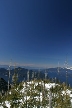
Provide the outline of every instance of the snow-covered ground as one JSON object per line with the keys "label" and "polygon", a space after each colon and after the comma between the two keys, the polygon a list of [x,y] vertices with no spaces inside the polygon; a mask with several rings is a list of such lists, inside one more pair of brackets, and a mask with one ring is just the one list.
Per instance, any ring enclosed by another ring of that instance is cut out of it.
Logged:
{"label": "snow-covered ground", "polygon": [[[21,95],[22,93],[22,99],[19,99],[19,102],[21,102],[21,104],[25,103],[27,99],[28,102],[32,96],[33,95],[31,95],[33,92],[36,93],[36,97],[35,95],[34,98],[36,101],[40,101],[41,104],[43,100],[43,92],[44,94],[48,100],[48,102],[50,98],[51,100],[50,96],[51,97],[50,93],[50,89],[53,87],[54,88],[57,86],[61,86],[59,84],[51,83],[45,83],[42,81],[39,82],[35,81],[31,81],[26,83],[24,81],[23,86],[21,90],[20,91]],[[66,90],[62,90],[62,94],[60,95],[67,95],[65,94],[69,95],[71,103],[72,103],[72,97],[71,90],[67,89]],[[5,104],[7,107],[8,108],[12,107],[11,106],[11,99],[10,101],[7,100],[1,104]],[[41,89],[39,93],[38,89],[35,88],[39,85],[40,85],[40,89]],[[3,105],[0,105],[0,108],[4,108]],[[49,108],[49,102],[47,107],[46,105],[46,108]],[[36,106],[32,107],[35,108],[36,108]],[[27,94],[30,93],[31,93],[31,94]],[[45,91],[46,89],[46,93]],[[19,106],[18,108],[20,108]],[[17,89],[18,91],[18,88]],[[10,93],[11,95],[11,92]]]}

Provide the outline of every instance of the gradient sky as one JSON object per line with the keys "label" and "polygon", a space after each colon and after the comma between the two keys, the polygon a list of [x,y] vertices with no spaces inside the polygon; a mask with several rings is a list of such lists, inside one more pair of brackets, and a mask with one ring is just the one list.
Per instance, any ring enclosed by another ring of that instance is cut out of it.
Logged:
{"label": "gradient sky", "polygon": [[13,62],[16,62],[20,64],[20,65],[39,66],[57,66],[58,61],[59,61],[61,66],[63,66],[67,55],[69,65],[72,66],[72,0],[0,0],[0,64],[5,64],[10,62],[10,60],[11,58]]}

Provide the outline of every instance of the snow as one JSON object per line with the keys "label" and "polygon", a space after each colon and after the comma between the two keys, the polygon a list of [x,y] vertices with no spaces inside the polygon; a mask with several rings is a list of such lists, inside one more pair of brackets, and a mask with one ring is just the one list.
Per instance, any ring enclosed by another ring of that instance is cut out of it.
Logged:
{"label": "snow", "polygon": [[72,94],[70,94],[70,98],[72,98]]}
{"label": "snow", "polygon": [[[24,97],[23,98],[25,103],[26,99],[29,100],[30,98],[31,97],[26,95],[28,94],[25,94],[25,90],[26,92],[28,88],[28,90],[32,89],[30,87],[31,84],[34,84],[34,90],[35,88],[38,84],[42,84],[44,87],[44,82],[43,81],[38,83],[39,82],[30,81],[29,83],[28,81],[26,86],[26,83],[24,83],[23,84],[23,89],[20,90],[20,93],[24,93]],[[59,84],[51,83],[46,83],[45,85],[45,89],[49,90],[48,91],[47,97],[48,96],[49,98],[49,92],[50,88],[52,88],[53,86],[53,88],[57,85]],[[72,104],[72,97],[71,90],[67,89],[62,91],[62,95],[65,94],[65,95],[68,94],[70,96],[71,100],[70,100]],[[34,98],[39,101],[39,98],[41,103],[43,98],[42,97],[42,95],[43,97],[42,92],[40,92],[40,96],[35,96]],[[11,106],[9,101],[5,101],[6,106],[9,108],[11,107],[9,106]],[[19,102],[23,103],[23,100],[21,99],[20,98]],[[3,108],[3,106],[0,106],[0,108]],[[48,106],[45,108],[50,108]],[[33,107],[36,108],[36,107],[37,106]],[[27,86],[27,88],[25,87]],[[34,92],[36,92],[35,90]],[[10,93],[11,95],[11,92]],[[56,96],[56,95],[55,94],[55,96]]]}
{"label": "snow", "polygon": [[9,101],[5,101],[6,106],[9,108],[11,107],[9,106],[11,106]]}
{"label": "snow", "polygon": [[64,91],[62,91],[62,94],[64,94],[67,95],[65,94],[71,95],[71,90],[66,89],[68,90]]}
{"label": "snow", "polygon": [[59,84],[51,83],[47,84],[47,82],[45,85],[46,89],[49,89],[53,87],[53,88],[57,85]]}

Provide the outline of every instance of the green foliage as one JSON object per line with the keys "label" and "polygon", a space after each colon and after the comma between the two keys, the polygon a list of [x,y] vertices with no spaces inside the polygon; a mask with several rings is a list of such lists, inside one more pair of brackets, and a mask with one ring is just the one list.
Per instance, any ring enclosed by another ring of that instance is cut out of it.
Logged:
{"label": "green foliage", "polygon": [[[56,85],[56,86],[51,88],[49,92],[49,90],[45,88],[45,84],[49,83],[49,78],[48,80],[46,79],[42,80],[44,81],[40,80],[34,80],[31,82],[30,83],[26,82],[21,82],[19,85],[17,82],[18,78],[17,80],[18,76],[17,78],[17,73],[14,73],[13,81],[13,85],[10,90],[9,93],[8,92],[5,96],[1,96],[0,94],[0,103],[2,104],[4,102],[3,106],[5,107],[3,108],[6,108],[5,102],[6,100],[10,102],[11,106],[11,108],[25,108],[29,107],[27,108],[32,108],[36,106],[38,108],[40,108],[40,106],[45,107],[43,108],[49,107],[49,95],[50,91],[52,93],[52,97],[51,106],[54,108],[71,108],[71,104],[69,95],[67,93],[63,94],[62,95],[62,91],[66,91],[68,89],[66,85],[64,84]],[[21,92],[21,91],[24,87],[24,92]],[[39,94],[42,94],[42,97],[40,97],[41,95]]]}

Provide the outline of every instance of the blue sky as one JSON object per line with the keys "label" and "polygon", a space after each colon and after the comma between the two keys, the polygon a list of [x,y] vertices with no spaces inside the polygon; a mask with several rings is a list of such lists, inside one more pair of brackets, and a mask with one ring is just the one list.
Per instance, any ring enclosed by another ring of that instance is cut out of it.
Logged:
{"label": "blue sky", "polygon": [[59,61],[61,66],[63,66],[67,55],[68,59],[68,61],[70,66],[72,66],[72,1],[70,0],[1,0],[0,3],[0,64],[8,64],[10,61],[11,58],[14,64],[15,61],[21,65],[36,66],[48,67],[53,66],[57,66],[58,61]]}

